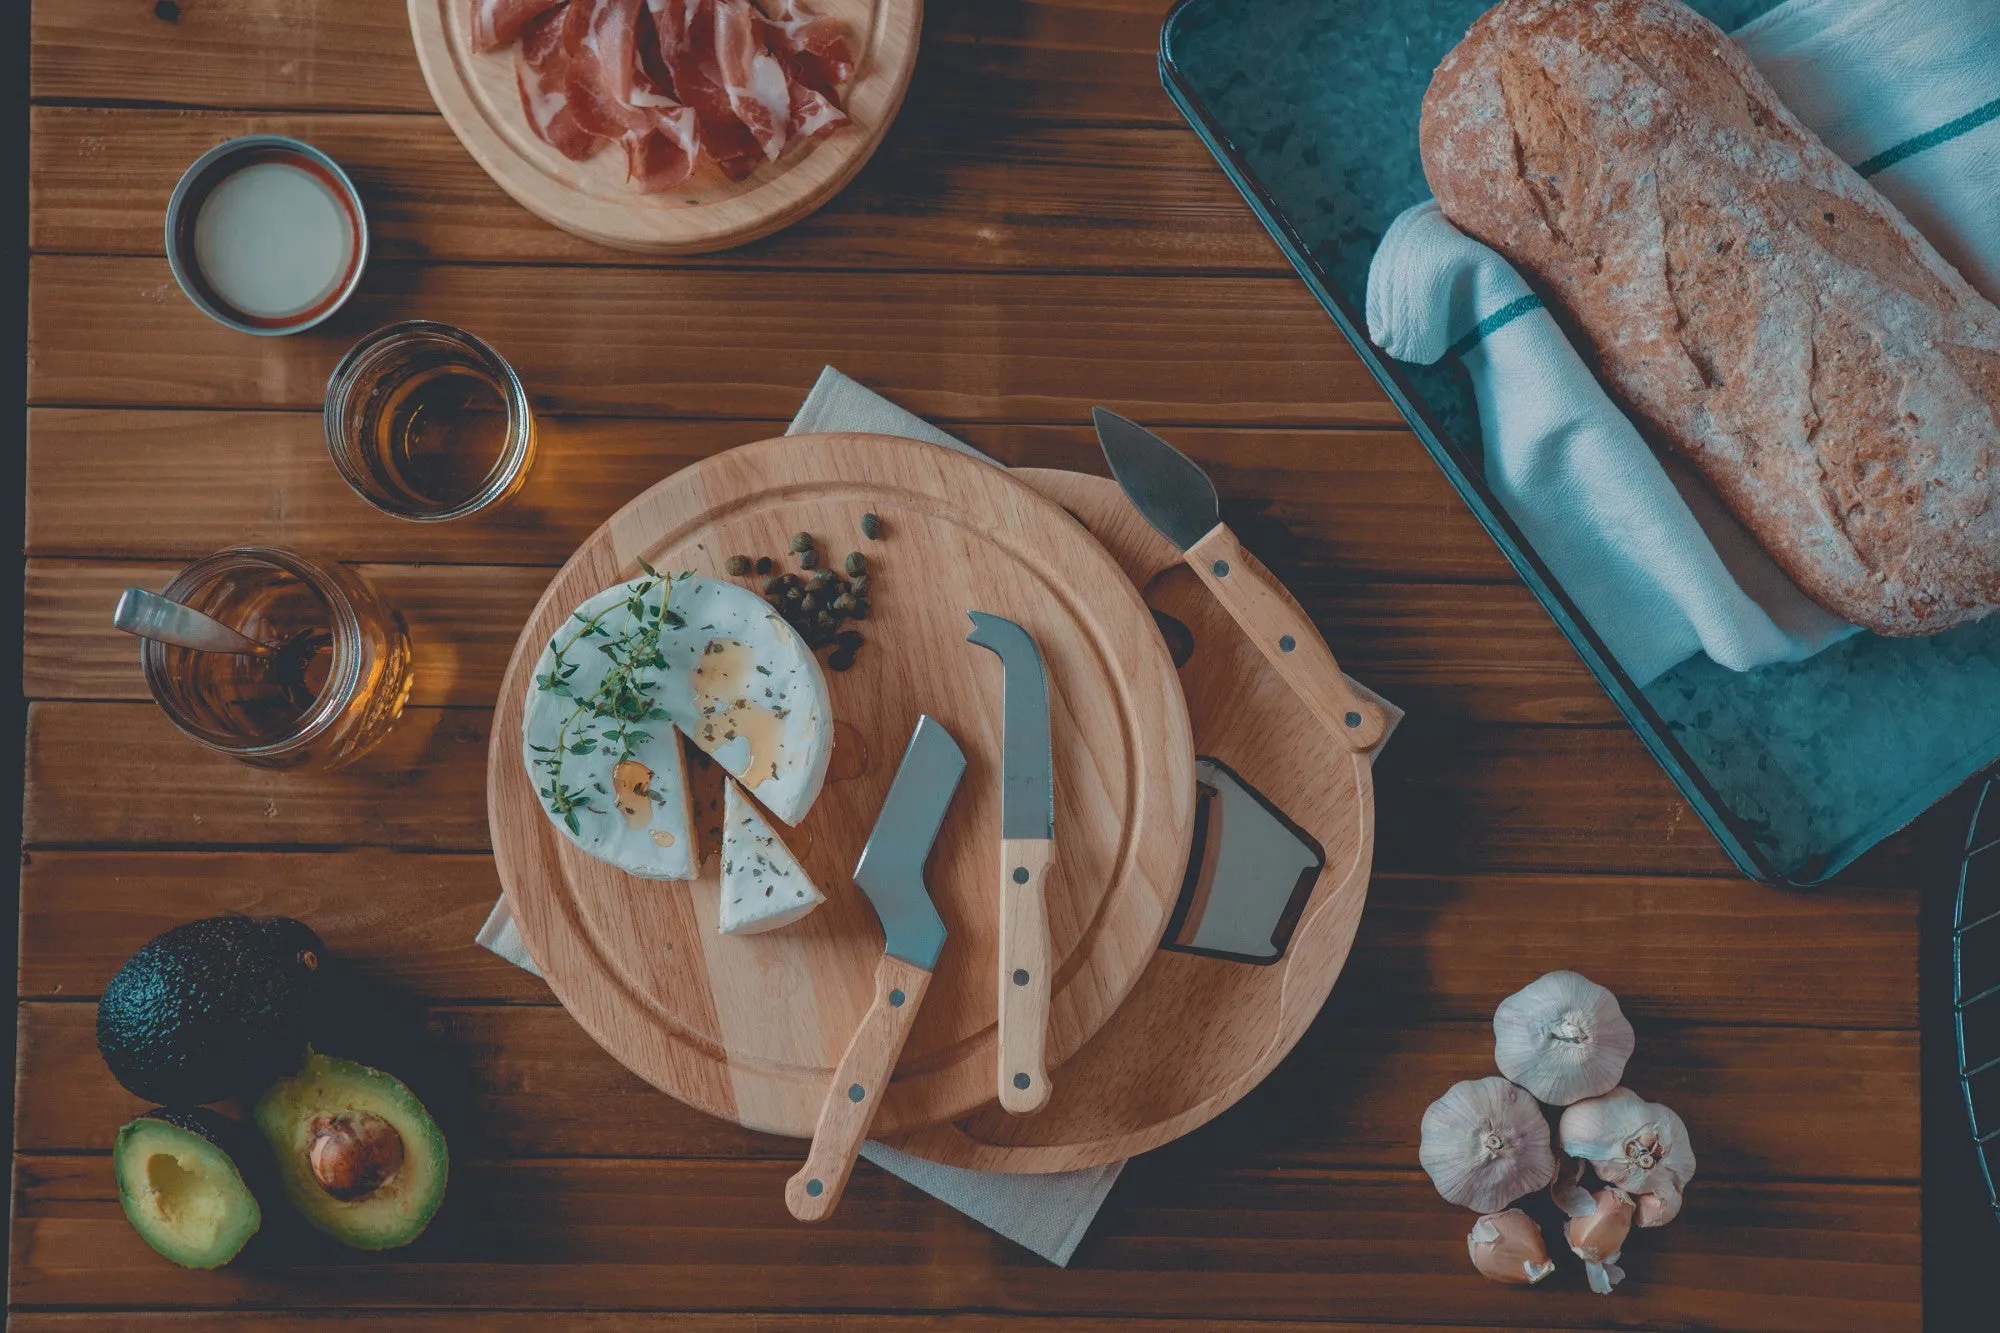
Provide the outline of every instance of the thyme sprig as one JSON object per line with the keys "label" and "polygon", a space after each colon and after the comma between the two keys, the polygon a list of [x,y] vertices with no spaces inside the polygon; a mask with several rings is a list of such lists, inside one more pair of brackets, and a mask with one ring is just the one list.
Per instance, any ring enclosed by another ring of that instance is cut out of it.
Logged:
{"label": "thyme sprig", "polygon": [[[571,618],[579,623],[565,643],[559,634],[551,640],[552,660],[548,671],[535,677],[534,687],[542,693],[574,699],[576,703],[557,730],[553,746],[529,745],[540,757],[533,764],[548,775],[538,794],[573,833],[580,833],[579,812],[603,813],[593,795],[608,795],[601,781],[574,787],[563,781],[565,759],[617,748],[617,763],[632,759],[635,748],[653,738],[640,724],[669,721],[669,713],[652,702],[658,676],[669,665],[659,643],[664,629],[684,628],[684,620],[670,609],[671,581],[642,559],[638,562],[648,577],[633,584],[626,598],[587,617],[579,609]],[[586,697],[577,695],[571,683],[581,664],[570,656],[586,643],[611,659],[602,680]],[[602,623],[615,611],[622,611],[635,628],[616,635]],[[657,602],[647,600],[657,590]]]}

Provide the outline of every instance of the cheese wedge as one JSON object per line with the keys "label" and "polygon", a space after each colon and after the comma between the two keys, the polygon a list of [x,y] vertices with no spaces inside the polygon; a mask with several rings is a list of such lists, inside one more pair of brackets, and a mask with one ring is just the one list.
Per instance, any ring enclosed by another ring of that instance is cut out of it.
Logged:
{"label": "cheese wedge", "polygon": [[816,658],[799,634],[751,590],[728,582],[684,574],[672,581],[672,609],[682,621],[663,644],[670,671],[661,692],[662,704],[689,740],[716,760],[782,822],[795,825],[809,809],[823,786],[833,747],[833,717],[825,677]]}
{"label": "cheese wedge", "polygon": [[691,811],[681,738],[657,698],[670,669],[659,665],[658,641],[675,632],[661,606],[669,581],[649,576],[609,589],[585,602],[558,631],[537,661],[524,712],[522,755],[543,809],[559,832],[590,854],[643,879],[692,880],[701,861]]}
{"label": "cheese wedge", "polygon": [[778,834],[734,781],[725,781],[725,810],[721,851],[719,931],[726,934],[751,934],[777,929],[803,918],[825,899]]}

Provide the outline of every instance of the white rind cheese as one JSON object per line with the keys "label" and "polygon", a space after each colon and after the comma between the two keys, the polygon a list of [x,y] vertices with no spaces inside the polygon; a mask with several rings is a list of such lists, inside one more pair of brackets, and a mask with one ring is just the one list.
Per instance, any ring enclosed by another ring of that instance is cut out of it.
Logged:
{"label": "white rind cheese", "polygon": [[751,934],[780,928],[804,917],[825,899],[783,841],[737,784],[727,780],[721,854],[719,931],[726,934]]}
{"label": "white rind cheese", "polygon": [[683,761],[682,734],[736,776],[776,817],[795,824],[809,809],[824,783],[833,745],[831,707],[821,667],[799,635],[749,589],[687,573],[669,579],[649,573],[589,598],[563,623],[537,660],[523,718],[523,757],[542,808],[561,833],[586,851],[641,878],[692,880],[700,861]]}
{"label": "white rind cheese", "polygon": [[[652,647],[649,629],[658,622],[661,638],[672,631],[655,619],[664,581],[647,577],[610,589],[588,600],[561,626],[536,662],[523,719],[523,755],[539,800],[557,829],[589,854],[645,879],[692,880],[699,863],[681,741],[667,713],[652,701],[666,672],[656,665],[631,660]],[[606,715],[604,709],[616,703],[630,716]],[[618,691],[621,679],[632,692]]]}

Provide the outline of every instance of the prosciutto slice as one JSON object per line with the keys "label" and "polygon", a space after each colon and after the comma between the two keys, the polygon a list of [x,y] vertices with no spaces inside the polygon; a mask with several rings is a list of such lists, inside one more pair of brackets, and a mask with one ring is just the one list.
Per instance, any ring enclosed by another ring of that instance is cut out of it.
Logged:
{"label": "prosciutto slice", "polygon": [[530,22],[560,5],[564,0],[473,0],[472,37],[474,48],[480,51],[498,50],[513,42]]}
{"label": "prosciutto slice", "polygon": [[744,178],[764,159],[760,145],[734,113],[715,55],[713,7],[704,0],[647,0],[656,27],[658,60],[681,101],[691,108],[697,117],[701,148],[731,180]]}
{"label": "prosciutto slice", "polygon": [[644,194],[675,188],[691,173],[699,150],[698,124],[692,111],[668,94],[646,74],[639,56],[644,0],[570,0],[562,35],[569,60],[565,92],[578,124],[588,133],[621,142],[627,153],[628,181]]}
{"label": "prosciutto slice", "polygon": [[516,53],[516,67],[523,108],[534,132],[566,157],[580,161],[590,157],[603,146],[604,140],[581,127],[569,105],[567,87],[570,59],[562,37],[566,8],[561,3],[530,20],[520,31],[520,43]]}
{"label": "prosciutto slice", "polygon": [[747,0],[705,0],[713,11],[715,56],[732,111],[750,133],[768,161],[779,157],[789,136],[791,97],[790,83],[783,66],[764,40],[770,22]]}

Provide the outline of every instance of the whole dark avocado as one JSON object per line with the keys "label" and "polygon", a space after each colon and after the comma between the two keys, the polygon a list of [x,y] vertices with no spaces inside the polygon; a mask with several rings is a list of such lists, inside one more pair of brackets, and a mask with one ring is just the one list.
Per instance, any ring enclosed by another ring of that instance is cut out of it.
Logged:
{"label": "whole dark avocado", "polygon": [[155,1102],[186,1106],[249,1095],[299,1069],[305,1057],[315,982],[326,949],[306,925],[288,918],[231,915],[208,918],[178,926],[153,939],[127,960],[105,989],[98,1006],[96,1029],[100,1052],[117,1080],[132,1093]]}

